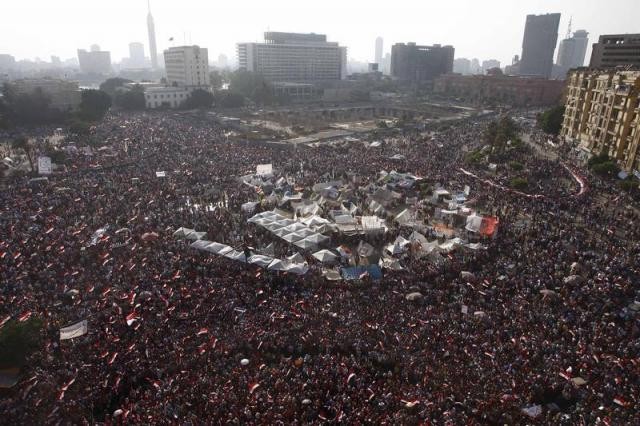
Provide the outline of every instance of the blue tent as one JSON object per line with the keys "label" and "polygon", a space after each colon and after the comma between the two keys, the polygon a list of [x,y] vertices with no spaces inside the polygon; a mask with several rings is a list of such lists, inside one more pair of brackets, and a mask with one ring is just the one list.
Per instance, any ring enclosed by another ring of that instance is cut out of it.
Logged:
{"label": "blue tent", "polygon": [[366,266],[360,266],[345,268],[341,268],[341,274],[344,280],[359,280],[363,274],[368,273],[370,279],[377,280],[382,279],[382,271],[378,265],[370,265]]}

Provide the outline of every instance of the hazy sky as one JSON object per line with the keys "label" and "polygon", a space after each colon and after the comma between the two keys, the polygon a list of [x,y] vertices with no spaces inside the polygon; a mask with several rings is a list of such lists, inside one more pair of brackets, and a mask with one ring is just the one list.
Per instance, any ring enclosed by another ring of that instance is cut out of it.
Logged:
{"label": "hazy sky", "polygon": [[[520,53],[526,15],[557,12],[562,14],[559,32],[559,40],[565,35],[569,18],[573,16],[573,29],[587,29],[592,43],[601,34],[640,32],[640,0],[386,0],[151,0],[151,7],[155,20],[158,51],[170,46],[169,38],[174,37],[176,44],[198,44],[209,49],[210,59],[215,60],[220,52],[235,59],[235,43],[245,41],[260,41],[265,30],[326,33],[330,39],[348,47],[350,58],[365,61],[373,61],[375,37],[383,36],[385,53],[394,42],[414,41],[420,44],[452,44],[458,57],[500,60],[503,65],[511,62],[512,55]],[[0,53],[9,53],[19,59],[39,57],[48,61],[52,54],[64,59],[76,56],[76,48],[87,48],[94,43],[111,52],[114,62],[128,55],[128,42],[143,41],[148,56],[148,43],[146,22],[147,0],[1,0],[0,15]]]}

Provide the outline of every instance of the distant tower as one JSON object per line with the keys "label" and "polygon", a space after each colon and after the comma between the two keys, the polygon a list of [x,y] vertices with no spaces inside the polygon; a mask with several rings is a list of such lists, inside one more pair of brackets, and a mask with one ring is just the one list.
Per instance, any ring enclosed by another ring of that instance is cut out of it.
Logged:
{"label": "distant tower", "polygon": [[155,29],[153,17],[151,13],[149,0],[148,1],[148,12],[147,21],[149,42],[149,46],[151,61],[152,69],[158,69],[157,59],[158,59],[156,42]]}
{"label": "distant tower", "polygon": [[383,47],[383,39],[382,37],[378,37],[376,38],[375,47],[375,63],[379,64],[379,69],[383,68],[382,67]]}

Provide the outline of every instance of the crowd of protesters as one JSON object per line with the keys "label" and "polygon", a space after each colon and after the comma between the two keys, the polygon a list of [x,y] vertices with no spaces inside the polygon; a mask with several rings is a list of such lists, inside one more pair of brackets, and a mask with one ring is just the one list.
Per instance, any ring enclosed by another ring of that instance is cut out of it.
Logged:
{"label": "crowd of protesters", "polygon": [[[0,403],[3,421],[12,424],[166,423],[299,424],[305,423],[484,424],[639,424],[640,326],[637,312],[639,236],[637,209],[593,176],[585,175],[591,189],[578,197],[575,183],[566,191],[546,191],[550,184],[539,187],[544,197],[526,197],[465,175],[464,148],[480,147],[485,120],[468,121],[431,134],[398,135],[379,149],[366,149],[360,144],[297,149],[229,141],[222,128],[197,116],[161,114],[111,115],[91,132],[110,149],[72,156],[66,171],[50,176],[47,181],[12,180],[0,194],[0,321],[40,317],[45,323],[41,348],[31,356],[19,382]],[[293,177],[296,187],[304,188],[326,179],[356,173],[362,187],[378,179],[380,170],[403,170],[450,187],[470,186],[474,202],[500,218],[500,230],[485,250],[455,252],[436,265],[427,259],[415,260],[405,272],[387,272],[380,282],[330,283],[313,271],[302,277],[276,273],[190,249],[187,241],[174,239],[173,232],[181,226],[207,232],[207,239],[237,246],[257,232],[240,212],[241,204],[257,200],[255,190],[237,180],[265,162]],[[525,162],[535,176],[572,180],[559,161],[526,159],[514,152],[514,160]],[[87,319],[89,334],[60,342],[59,328]],[[419,302],[409,303],[404,296],[413,290],[425,295]],[[158,239],[142,239],[147,233],[158,233]],[[404,161],[390,159],[401,152]]]}

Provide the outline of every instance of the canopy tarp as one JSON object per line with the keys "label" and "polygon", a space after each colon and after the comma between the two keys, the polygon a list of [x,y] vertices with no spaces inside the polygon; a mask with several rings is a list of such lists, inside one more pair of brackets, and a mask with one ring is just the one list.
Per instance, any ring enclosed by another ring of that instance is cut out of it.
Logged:
{"label": "canopy tarp", "polygon": [[378,280],[382,279],[382,271],[378,265],[369,265],[365,266],[358,266],[346,268],[341,268],[341,273],[342,277],[346,280],[358,280],[367,277],[374,280]]}
{"label": "canopy tarp", "polygon": [[328,250],[321,250],[313,254],[313,257],[322,262],[332,262],[336,260],[337,259],[337,255]]}
{"label": "canopy tarp", "polygon": [[248,258],[248,263],[260,266],[261,267],[267,267],[272,263],[274,259],[272,257],[260,255],[253,255]]}

